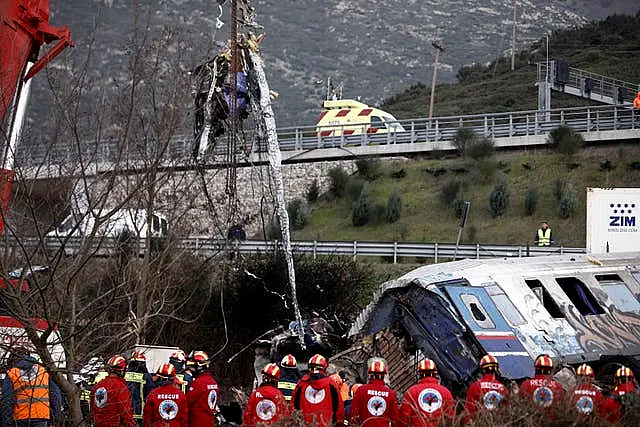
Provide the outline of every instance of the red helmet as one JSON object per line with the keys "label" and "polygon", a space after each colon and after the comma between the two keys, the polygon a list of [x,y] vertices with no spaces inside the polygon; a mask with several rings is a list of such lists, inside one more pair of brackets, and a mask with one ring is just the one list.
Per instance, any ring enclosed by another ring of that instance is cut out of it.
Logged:
{"label": "red helmet", "polygon": [[633,379],[634,378],[634,374],[633,373],[629,368],[625,366],[622,366],[616,371],[615,376],[616,379],[623,378]]}
{"label": "red helmet", "polygon": [[143,352],[139,351],[134,351],[132,356],[131,359],[133,361],[142,361],[146,362],[146,356]]}
{"label": "red helmet", "polygon": [[418,367],[418,372],[430,372],[435,371],[437,370],[435,362],[429,359],[424,359],[419,362]]}
{"label": "red helmet", "polygon": [[123,356],[119,355],[115,355],[110,358],[107,362],[107,369],[110,371],[118,372],[122,372],[122,373],[126,370],[127,366],[127,364],[126,360]]}
{"label": "red helmet", "polygon": [[595,376],[593,368],[587,364],[582,364],[577,368],[576,373],[578,376],[589,377],[594,378]]}
{"label": "red helmet", "polygon": [[369,365],[368,370],[368,374],[386,374],[387,372],[387,368],[386,363],[382,360],[375,360]]}
{"label": "red helmet", "polygon": [[276,380],[278,380],[280,376],[280,369],[277,365],[276,363],[268,363],[262,370],[262,375],[270,377]]}
{"label": "red helmet", "polygon": [[174,378],[176,374],[176,370],[175,368],[172,364],[168,363],[164,363],[159,367],[157,371],[157,375],[163,378],[168,379]]}
{"label": "red helmet", "polygon": [[479,366],[481,370],[488,368],[497,368],[498,366],[498,359],[493,356],[489,354],[486,354],[481,360]]}
{"label": "red helmet", "polygon": [[309,370],[312,372],[325,372],[328,366],[326,359],[321,355],[317,354],[313,356],[309,360],[308,364]]}
{"label": "red helmet", "polygon": [[297,362],[295,358],[292,354],[286,354],[281,361],[281,366],[286,367],[291,367],[295,368],[297,366]]}
{"label": "red helmet", "polygon": [[553,368],[553,362],[551,358],[547,355],[539,355],[535,361],[534,366],[536,368],[549,368],[549,369]]}
{"label": "red helmet", "polygon": [[186,357],[185,352],[181,350],[177,350],[171,354],[169,359],[171,360],[172,359],[177,361],[181,363],[183,363],[186,361]]}
{"label": "red helmet", "polygon": [[187,365],[197,371],[201,371],[208,367],[210,362],[207,353],[203,351],[192,351],[187,358]]}

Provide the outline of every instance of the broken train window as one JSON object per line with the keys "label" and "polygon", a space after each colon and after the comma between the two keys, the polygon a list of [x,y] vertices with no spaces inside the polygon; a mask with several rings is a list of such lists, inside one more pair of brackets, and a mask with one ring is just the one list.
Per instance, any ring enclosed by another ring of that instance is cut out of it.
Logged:
{"label": "broken train window", "polygon": [[472,315],[475,321],[480,328],[487,329],[495,329],[495,325],[484,307],[477,297],[477,296],[470,294],[461,294],[460,297],[465,306]]}
{"label": "broken train window", "polygon": [[597,281],[613,302],[618,310],[625,312],[640,312],[640,304],[637,299],[629,289],[623,280],[616,274],[607,274],[603,275],[594,275]]}
{"label": "broken train window", "polygon": [[525,279],[526,283],[532,291],[537,297],[549,313],[553,318],[565,318],[564,314],[558,305],[546,289],[542,284],[540,280],[536,279]]}
{"label": "broken train window", "polygon": [[582,281],[575,277],[565,277],[563,278],[555,278],[555,280],[569,298],[573,304],[583,316],[604,314],[604,311],[587,286]]}

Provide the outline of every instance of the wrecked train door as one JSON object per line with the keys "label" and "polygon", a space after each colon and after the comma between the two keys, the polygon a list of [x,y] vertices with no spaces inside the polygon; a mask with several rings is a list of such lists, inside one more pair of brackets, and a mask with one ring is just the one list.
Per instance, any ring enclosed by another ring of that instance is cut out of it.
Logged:
{"label": "wrecked train door", "polygon": [[485,289],[480,287],[460,286],[443,286],[442,289],[446,292],[450,299],[485,351],[498,359],[501,371],[504,376],[511,379],[518,379],[533,376],[533,360],[520,341],[492,300]]}

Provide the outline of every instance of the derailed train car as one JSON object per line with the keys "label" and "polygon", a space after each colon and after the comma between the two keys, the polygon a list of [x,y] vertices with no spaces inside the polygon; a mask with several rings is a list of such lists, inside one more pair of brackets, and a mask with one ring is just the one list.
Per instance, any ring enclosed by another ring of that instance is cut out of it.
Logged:
{"label": "derailed train car", "polygon": [[367,344],[368,350],[362,356],[383,356],[389,361],[391,385],[403,392],[414,380],[415,365],[423,356],[436,360],[443,383],[455,390],[462,390],[476,377],[478,360],[487,352],[498,358],[503,376],[516,381],[533,375],[533,360],[540,354],[548,354],[560,365],[575,365],[588,362],[602,375],[609,375],[622,362],[640,374],[637,359],[640,353],[640,253],[593,255],[567,255],[527,258],[476,260],[464,260],[421,267],[384,284],[351,327],[349,335]]}

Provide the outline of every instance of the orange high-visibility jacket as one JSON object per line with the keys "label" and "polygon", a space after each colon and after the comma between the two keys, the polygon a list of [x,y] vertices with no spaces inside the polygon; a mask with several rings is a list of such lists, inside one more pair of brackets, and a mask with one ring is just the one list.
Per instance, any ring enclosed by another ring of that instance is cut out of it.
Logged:
{"label": "orange high-visibility jacket", "polygon": [[15,399],[15,403],[13,417],[14,420],[45,419],[50,419],[49,380],[49,375],[42,366],[37,366],[37,376],[32,380],[21,376],[21,370],[18,368],[12,368],[7,373],[7,377],[12,381]]}
{"label": "orange high-visibility jacket", "polygon": [[633,108],[638,109],[640,109],[640,93],[639,91],[636,97],[633,102]]}

